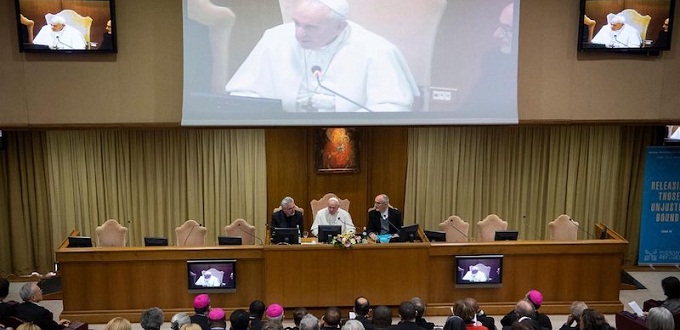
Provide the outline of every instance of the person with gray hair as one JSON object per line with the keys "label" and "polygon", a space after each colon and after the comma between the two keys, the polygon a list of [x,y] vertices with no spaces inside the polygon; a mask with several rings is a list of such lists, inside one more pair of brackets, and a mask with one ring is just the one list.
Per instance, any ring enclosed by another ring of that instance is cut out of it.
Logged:
{"label": "person with gray hair", "polygon": [[299,329],[302,330],[319,330],[319,323],[318,318],[311,314],[306,314],[301,320],[299,325]]}
{"label": "person with gray hair", "polygon": [[78,29],[68,25],[65,18],[55,14],[50,20],[49,24],[43,26],[34,39],[32,43],[47,46],[51,49],[68,50],[84,50],[87,46],[84,36]]}
{"label": "person with gray hair", "polygon": [[342,233],[349,232],[354,232],[356,228],[349,213],[339,207],[339,201],[335,196],[328,199],[326,208],[319,210],[315,216],[315,219],[312,225],[311,230],[314,236],[318,236],[318,226],[323,225],[342,225]]}
{"label": "person with gray hair", "polygon": [[641,36],[639,31],[626,23],[625,17],[620,15],[615,15],[609,20],[609,24],[603,26],[591,41],[594,44],[601,44],[608,48],[640,48],[642,44]]}
{"label": "person with gray hair", "polygon": [[282,207],[279,211],[272,213],[271,220],[270,228],[297,228],[301,231],[304,223],[303,216],[302,212],[298,211],[293,198],[288,196],[282,200],[280,206]]}
{"label": "person with gray hair", "polygon": [[159,307],[153,307],[146,310],[141,314],[140,321],[140,326],[145,330],[160,330],[161,327],[164,321],[164,317],[163,312]]}
{"label": "person with gray hair", "polygon": [[61,330],[70,324],[70,320],[63,319],[58,322],[54,322],[53,313],[47,309],[37,304],[39,302],[43,300],[43,295],[42,290],[36,283],[30,282],[23,285],[20,289],[19,294],[24,303],[16,305],[16,316],[26,322],[31,322],[39,326],[43,330]]}
{"label": "person with gray hair", "polygon": [[654,307],[649,310],[646,319],[646,323],[649,330],[673,330],[675,327],[673,314],[667,309],[663,307]]}
{"label": "person with gray hair", "polygon": [[171,319],[171,329],[174,330],[180,330],[183,325],[191,323],[191,319],[189,315],[186,313],[176,313]]}
{"label": "person with gray hair", "polygon": [[[385,194],[378,194],[374,200],[374,206],[372,210],[368,212],[368,219],[366,229],[366,231],[371,238],[375,241],[377,241],[379,237],[387,239],[388,238],[397,237],[399,233],[399,229],[403,226],[403,221],[401,212],[395,208],[389,206],[389,197]],[[380,242],[384,242],[382,238]]]}
{"label": "person with gray hair", "polygon": [[585,309],[589,308],[588,307],[585,302],[581,301],[574,301],[571,306],[570,313],[566,321],[560,328],[560,330],[580,330],[580,323],[581,315]]}
{"label": "person with gray hair", "polygon": [[365,330],[365,328],[363,324],[360,321],[356,320],[349,320],[340,328],[343,330]]}

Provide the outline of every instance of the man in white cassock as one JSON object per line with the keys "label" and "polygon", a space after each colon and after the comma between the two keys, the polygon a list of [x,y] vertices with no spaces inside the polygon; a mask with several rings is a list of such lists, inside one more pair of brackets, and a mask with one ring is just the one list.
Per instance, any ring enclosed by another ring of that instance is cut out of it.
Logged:
{"label": "man in white cassock", "polygon": [[625,23],[625,17],[616,14],[611,20],[609,24],[602,27],[592,40],[592,43],[597,44],[602,44],[609,48],[638,48],[641,46],[642,42],[640,34],[635,28]]}
{"label": "man in white cassock", "polygon": [[51,18],[50,24],[43,26],[37,35],[34,39],[33,43],[48,46],[52,49],[61,49],[65,50],[74,49],[86,49],[86,44],[84,36],[77,29],[67,25],[65,19],[58,15],[56,15]]}
{"label": "man in white cassock", "polygon": [[355,232],[356,228],[349,213],[339,207],[339,200],[332,196],[328,201],[327,207],[320,210],[316,213],[311,229],[313,235],[318,237],[318,229],[319,225],[342,225],[342,233],[351,232]]}
{"label": "man in white cassock", "polygon": [[[336,112],[369,111],[378,112],[411,111],[415,100],[420,94],[416,83],[400,50],[387,40],[346,19],[349,9],[346,0],[302,0],[292,13],[293,22],[280,25],[266,31],[261,39],[226,86],[226,91],[233,95],[281,99],[285,110],[291,112]],[[338,95],[346,97],[349,101]]]}
{"label": "man in white cassock", "polygon": [[464,275],[463,280],[473,282],[486,282],[488,279],[485,273],[480,270],[477,266],[473,265],[474,266],[470,266],[469,271]]}
{"label": "man in white cassock", "polygon": [[210,287],[217,287],[221,286],[221,284],[218,278],[214,276],[208,271],[204,270],[199,278],[195,283],[195,285],[199,286]]}

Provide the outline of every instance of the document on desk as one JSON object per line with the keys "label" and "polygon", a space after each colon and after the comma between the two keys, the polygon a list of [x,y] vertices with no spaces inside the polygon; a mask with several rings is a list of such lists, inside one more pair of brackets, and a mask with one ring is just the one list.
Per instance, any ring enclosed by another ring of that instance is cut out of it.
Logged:
{"label": "document on desk", "polygon": [[640,317],[644,316],[643,315],[643,312],[639,305],[634,301],[632,301],[627,304],[632,308],[632,309],[635,313],[637,315]]}

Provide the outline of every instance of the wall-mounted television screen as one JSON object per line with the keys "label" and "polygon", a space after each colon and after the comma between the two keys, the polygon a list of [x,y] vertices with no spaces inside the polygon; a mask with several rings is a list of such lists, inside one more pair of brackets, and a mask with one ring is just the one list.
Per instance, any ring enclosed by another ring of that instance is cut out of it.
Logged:
{"label": "wall-mounted television screen", "polygon": [[638,1],[634,0],[580,0],[580,10],[578,18],[579,33],[578,38],[578,51],[598,51],[655,54],[661,51],[670,49],[671,41],[671,33],[673,28],[675,0]]}
{"label": "wall-mounted television screen", "polygon": [[117,53],[117,38],[114,0],[74,0],[70,1],[54,0],[15,0],[17,26],[19,38],[19,48],[21,52],[70,53]]}
{"label": "wall-mounted television screen", "polygon": [[[517,66],[520,0],[402,0],[397,7],[394,1],[378,0],[347,0],[331,1],[271,0],[251,1],[225,0],[204,2],[183,0],[183,104],[182,125],[256,126],[395,125],[512,124],[518,123],[517,98]],[[325,19],[296,31],[296,25],[320,17]],[[317,35],[307,30],[313,26],[329,27]]]}
{"label": "wall-mounted television screen", "polygon": [[468,256],[455,256],[455,282],[457,287],[500,287],[502,283],[502,277],[503,255],[472,255]]}
{"label": "wall-mounted television screen", "polygon": [[237,287],[236,264],[236,260],[187,260],[187,277],[188,291],[192,293],[230,292],[235,292]]}

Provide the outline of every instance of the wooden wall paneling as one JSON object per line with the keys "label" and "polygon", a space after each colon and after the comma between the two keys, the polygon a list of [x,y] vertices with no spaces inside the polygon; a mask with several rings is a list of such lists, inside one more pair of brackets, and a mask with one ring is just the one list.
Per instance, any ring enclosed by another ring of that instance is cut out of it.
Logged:
{"label": "wooden wall paneling", "polygon": [[365,202],[365,209],[373,206],[375,195],[382,193],[387,194],[390,199],[390,204],[403,212],[406,184],[405,186],[408,157],[408,127],[375,127],[367,129],[369,137],[367,143],[369,162],[367,168],[368,173],[367,192],[367,199]]}

